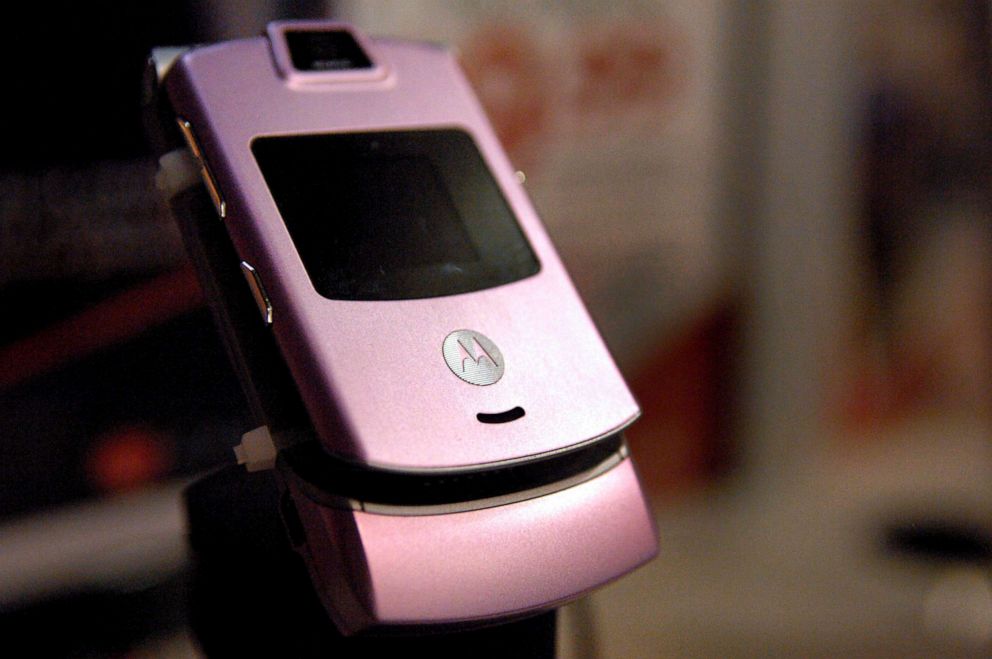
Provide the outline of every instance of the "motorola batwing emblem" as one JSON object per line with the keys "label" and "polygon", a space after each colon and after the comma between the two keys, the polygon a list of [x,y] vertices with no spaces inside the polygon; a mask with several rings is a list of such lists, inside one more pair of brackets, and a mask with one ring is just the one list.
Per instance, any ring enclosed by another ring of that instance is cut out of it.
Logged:
{"label": "motorola batwing emblem", "polygon": [[489,385],[498,381],[503,376],[505,364],[500,350],[488,337],[471,330],[457,330],[447,335],[443,343],[442,350],[444,358],[450,370],[458,377],[466,382],[477,385]]}

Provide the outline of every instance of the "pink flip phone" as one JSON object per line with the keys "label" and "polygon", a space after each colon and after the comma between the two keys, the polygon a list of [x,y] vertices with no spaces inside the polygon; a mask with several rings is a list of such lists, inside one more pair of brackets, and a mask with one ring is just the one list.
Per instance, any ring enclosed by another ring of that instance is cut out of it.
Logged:
{"label": "pink flip phone", "polygon": [[307,418],[306,431],[276,439],[288,526],[328,612],[344,634],[380,627],[479,624],[552,609],[632,570],[655,555],[657,534],[621,434],[640,412],[583,305],[515,173],[451,53],[433,44],[366,38],[345,24],[326,22],[278,22],[264,36],[191,49],[176,60],[163,79],[169,105],[196,161],[232,247],[259,314],[251,320],[271,334]]}

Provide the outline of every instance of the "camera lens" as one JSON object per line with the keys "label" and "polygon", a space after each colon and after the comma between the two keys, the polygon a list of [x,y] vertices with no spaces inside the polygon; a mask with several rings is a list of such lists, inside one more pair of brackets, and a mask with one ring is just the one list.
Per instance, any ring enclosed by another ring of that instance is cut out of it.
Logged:
{"label": "camera lens", "polygon": [[372,62],[349,32],[341,30],[328,30],[326,31],[288,31],[285,35],[293,66],[296,70],[307,72],[338,71],[373,68]]}

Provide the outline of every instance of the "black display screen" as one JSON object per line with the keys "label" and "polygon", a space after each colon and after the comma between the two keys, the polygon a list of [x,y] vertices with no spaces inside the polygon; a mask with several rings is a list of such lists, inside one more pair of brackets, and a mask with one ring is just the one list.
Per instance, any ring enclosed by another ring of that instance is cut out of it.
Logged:
{"label": "black display screen", "polygon": [[470,135],[458,129],[267,137],[255,138],[251,149],[314,286],[324,298],[354,300],[388,300],[422,298],[462,293],[504,284],[535,274],[540,266]]}

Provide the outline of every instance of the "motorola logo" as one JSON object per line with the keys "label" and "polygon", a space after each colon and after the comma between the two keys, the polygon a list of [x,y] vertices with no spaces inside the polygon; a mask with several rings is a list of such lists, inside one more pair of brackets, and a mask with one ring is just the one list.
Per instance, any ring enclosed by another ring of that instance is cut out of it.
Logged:
{"label": "motorola logo", "polygon": [[505,364],[500,350],[488,337],[471,330],[457,330],[447,335],[443,342],[442,351],[446,364],[455,375],[466,382],[477,385],[489,385],[498,381],[504,373]]}

